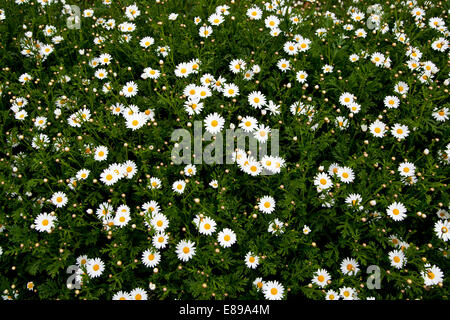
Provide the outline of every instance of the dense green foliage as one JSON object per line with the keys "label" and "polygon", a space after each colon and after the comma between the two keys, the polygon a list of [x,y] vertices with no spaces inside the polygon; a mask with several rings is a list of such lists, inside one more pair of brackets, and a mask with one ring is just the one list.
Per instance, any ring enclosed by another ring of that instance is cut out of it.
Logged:
{"label": "dense green foliage", "polygon": [[[429,27],[429,18],[439,17],[448,23],[448,3],[432,1],[410,5],[406,1],[392,5],[381,2],[380,25],[374,29],[367,22],[374,1],[285,2],[289,14],[267,10],[262,1],[112,1],[110,5],[97,1],[73,1],[81,10],[81,28],[69,29],[61,0],[44,6],[35,0],[23,2],[0,0],[5,17],[0,23],[0,84],[1,92],[0,205],[0,289],[4,298],[23,299],[112,299],[117,292],[143,288],[150,299],[262,299],[266,296],[252,283],[260,276],[264,281],[278,281],[284,288],[283,298],[324,299],[329,289],[354,288],[357,299],[448,299],[448,238],[438,236],[434,226],[440,221],[447,223],[449,202],[449,153],[448,48],[442,52],[431,47],[440,36],[448,41],[448,33]],[[171,163],[173,129],[184,128],[193,134],[193,123],[216,111],[224,119],[226,129],[248,115],[279,133],[280,157],[286,161],[278,174],[252,176],[235,164],[196,164],[196,174],[187,177],[184,166]],[[199,84],[204,74],[223,78],[239,87],[239,95],[230,99],[215,89],[204,101],[202,113],[190,115],[184,108],[186,85]],[[142,253],[151,247],[155,231],[141,206],[153,199],[168,220],[168,246],[160,250],[161,258],[156,270],[142,264]],[[69,289],[65,283],[71,274],[66,271],[82,255],[103,260],[105,269],[99,277],[84,276],[80,290]],[[121,205],[129,206],[131,219],[124,227],[105,225],[95,212],[103,202],[109,202],[115,210]],[[127,127],[125,117],[111,113],[117,103],[150,111],[155,117],[135,131]],[[354,180],[347,184],[330,175],[334,186],[324,191],[317,191],[316,176],[334,164],[354,170]],[[110,164],[134,161],[137,172],[108,187],[100,176]],[[437,69],[426,82],[420,81],[421,71],[408,68],[408,46],[416,47],[423,55],[417,62],[432,62]],[[221,4],[229,6],[223,20],[208,37],[200,37],[199,29]],[[279,114],[251,107],[248,96],[256,90],[280,107]],[[200,233],[192,219],[201,213],[217,222],[217,231],[211,237]],[[261,69],[249,80],[230,71],[230,62],[241,58],[249,68],[257,64]],[[283,47],[297,35],[311,40],[310,49],[290,56]],[[445,273],[439,284],[425,286],[423,272],[427,263],[437,266]],[[176,244],[185,239],[195,242],[196,251],[191,260],[184,262],[177,257]],[[58,217],[52,232],[38,232],[35,220],[43,211]],[[43,59],[39,53],[24,55],[24,41],[51,45],[54,51]],[[181,78],[173,72],[180,64],[198,58],[199,72]],[[381,271],[381,289],[367,288],[368,266],[377,265]],[[226,227],[234,231],[237,241],[230,247],[221,247],[216,234]],[[404,204],[407,218],[397,222],[386,213],[393,202]],[[400,269],[392,266],[388,253],[396,249],[402,250],[408,262]],[[68,121],[72,114],[84,108],[90,111],[90,120],[73,127]],[[273,14],[280,19],[281,35],[272,36],[263,19]],[[360,271],[355,275],[343,274],[340,266],[344,258],[356,259]],[[353,113],[339,101],[345,92],[353,94],[361,110]],[[269,214],[262,213],[257,204],[264,195],[276,200],[275,210]],[[332,281],[323,288],[312,281],[318,269],[327,269]],[[382,138],[374,137],[369,127],[378,119],[390,127]],[[410,134],[399,140],[389,132],[395,123],[407,126]],[[405,181],[398,169],[401,163],[413,163],[416,173]],[[138,94],[129,98],[119,92],[129,80],[137,84]],[[110,54],[112,63],[93,68],[90,61],[104,53]],[[259,256],[259,265],[254,269],[247,267],[244,259],[249,251]],[[59,208],[50,200],[56,192],[65,192],[68,203]],[[299,101],[313,109],[312,115],[292,111],[290,106]],[[107,159],[99,162],[91,155],[97,146],[107,147]],[[257,5],[264,14],[262,20],[250,20],[247,10]],[[143,79],[141,75],[148,66],[162,73],[158,79]],[[377,51],[390,59],[389,65],[378,66],[371,60]],[[19,98],[26,98],[26,116],[21,120],[15,107]],[[132,20],[125,15],[126,7],[136,3],[141,13]],[[284,223],[282,234],[267,232],[275,218]],[[171,189],[174,181],[185,180],[187,188],[180,195]],[[46,147],[33,145],[33,139],[43,133],[50,139]],[[397,108],[385,107],[385,96],[396,96],[400,102]],[[126,20],[135,24],[135,31],[123,33],[118,26]],[[400,80],[410,87],[403,97],[393,90]],[[424,9],[423,25],[410,13],[415,7]],[[149,189],[150,177],[161,179],[161,189]],[[365,14],[363,21],[353,21],[351,7]],[[277,65],[281,58],[289,60],[290,68],[284,73]],[[352,206],[345,201],[352,194],[359,194],[362,200]],[[140,45],[140,39],[150,36],[155,42],[147,48]],[[75,178],[81,168],[91,171],[86,180]],[[115,27],[108,29],[97,21],[115,19]],[[165,58],[157,53],[157,47],[169,46],[170,50]],[[309,75],[302,85],[296,75],[302,69]],[[98,68],[107,70],[107,80],[94,75]],[[44,115],[47,126],[38,128],[35,119]],[[358,27],[368,32],[366,37],[354,36]],[[85,9],[92,9],[95,18],[82,16]],[[45,34],[48,25],[57,29],[50,37]],[[33,79],[20,83],[19,79],[25,72]],[[390,236],[396,236],[402,244],[395,247]],[[59,44],[51,41],[56,35],[64,38]],[[443,121],[432,115],[442,109]],[[323,72],[325,64],[333,67],[332,73]],[[359,56],[359,61],[349,61],[351,53]],[[107,93],[102,88],[107,81],[112,89]],[[174,21],[168,18],[171,13],[179,14]],[[344,30],[346,24],[354,25],[354,30]],[[122,40],[124,34],[132,35],[128,42]],[[33,282],[34,290],[27,290],[28,282]],[[403,32],[409,41],[399,41]],[[218,189],[209,185],[217,179]],[[290,19],[301,16],[299,24]],[[324,36],[315,32],[324,27]],[[312,230],[305,235],[304,225]],[[381,32],[385,23],[390,30]],[[197,26],[194,17],[202,18]],[[97,45],[98,36],[105,39]]]}

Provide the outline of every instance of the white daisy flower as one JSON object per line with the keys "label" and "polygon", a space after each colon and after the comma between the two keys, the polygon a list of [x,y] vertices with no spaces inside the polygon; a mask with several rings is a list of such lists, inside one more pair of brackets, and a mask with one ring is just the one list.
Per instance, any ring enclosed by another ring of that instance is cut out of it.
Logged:
{"label": "white daisy flower", "polygon": [[256,269],[256,268],[259,264],[259,257],[252,252],[248,252],[245,257],[245,262],[247,267],[251,269]]}
{"label": "white daisy flower", "polygon": [[275,209],[275,200],[273,197],[269,196],[265,196],[261,198],[258,204],[258,207],[260,211],[267,214],[271,214]]}
{"label": "white daisy flower", "polygon": [[391,134],[396,138],[401,140],[406,138],[409,134],[409,129],[406,125],[402,125],[397,123],[393,125],[391,129]]}
{"label": "white daisy flower", "polygon": [[94,159],[97,161],[101,161],[106,160],[108,155],[108,151],[107,147],[103,146],[99,146],[95,148]]}
{"label": "white daisy flower", "polygon": [[396,268],[399,269],[403,268],[403,267],[406,263],[406,258],[402,250],[393,250],[388,253],[389,258],[391,266]]}
{"label": "white daisy flower", "polygon": [[270,300],[280,300],[283,298],[284,292],[284,287],[277,281],[267,281],[264,285],[262,289],[265,299]]}
{"label": "white daisy flower", "polygon": [[204,38],[208,38],[213,32],[213,29],[209,26],[203,26],[199,28],[199,36]]}
{"label": "white daisy flower", "polygon": [[386,96],[384,100],[384,104],[387,108],[391,109],[395,109],[399,107],[400,102],[399,98],[395,96]]}
{"label": "white daisy flower", "polygon": [[181,194],[183,193],[185,189],[186,183],[184,180],[178,180],[173,183],[172,188],[173,191],[178,193]]}
{"label": "white daisy flower", "polygon": [[148,296],[145,290],[141,288],[135,288],[130,292],[130,296],[131,296],[133,300],[147,300],[148,298]]}
{"label": "white daisy flower", "polygon": [[128,98],[132,97],[136,95],[138,91],[138,87],[136,83],[133,81],[128,81],[123,87],[121,91],[121,92],[124,96]]}
{"label": "white daisy flower", "polygon": [[249,116],[245,116],[247,117],[242,118],[241,123],[240,121],[239,127],[243,129],[246,132],[252,132],[257,128],[258,124],[258,122],[256,118]]}
{"label": "white daisy flower", "polygon": [[105,270],[105,266],[103,262],[100,258],[95,258],[93,259],[89,259],[86,265],[86,269],[88,274],[90,278],[95,278],[101,276],[104,270]]}
{"label": "white daisy flower", "polygon": [[133,300],[132,296],[128,293],[123,291],[119,291],[113,295],[112,300]]}
{"label": "white daisy flower", "polygon": [[204,120],[205,128],[209,133],[213,135],[218,133],[222,130],[224,126],[225,120],[222,116],[215,112],[213,113],[208,115]]}
{"label": "white daisy flower", "polygon": [[218,181],[214,179],[215,180],[212,180],[209,184],[210,186],[216,189],[217,187],[218,189]]}
{"label": "white daisy flower", "polygon": [[305,235],[308,235],[311,231],[312,230],[308,227],[310,226],[304,225],[303,228],[303,230],[302,230]]}
{"label": "white daisy flower", "polygon": [[104,170],[103,171],[100,175],[100,181],[104,183],[105,185],[110,186],[116,183],[119,179],[117,175],[115,173],[113,169],[109,168],[108,168]]}
{"label": "white daisy flower", "polygon": [[269,137],[269,133],[271,132],[271,129],[268,127],[262,124],[260,124],[255,130],[253,133],[253,136],[261,143],[266,143]]}
{"label": "white daisy flower", "polygon": [[296,73],[296,77],[297,81],[299,81],[301,83],[305,83],[308,76],[308,74],[304,71],[301,70]]}
{"label": "white daisy flower", "polygon": [[142,38],[139,43],[141,47],[146,48],[147,48],[154,44],[154,39],[152,37],[148,36],[147,36],[143,38]]}
{"label": "white daisy flower", "polygon": [[263,281],[261,277],[256,278],[253,282],[254,287],[255,286],[258,291],[261,291],[264,286],[265,282]]}
{"label": "white daisy flower", "polygon": [[328,281],[331,280],[331,277],[328,272],[324,269],[318,269],[315,273],[313,278],[312,281],[314,283],[320,287],[322,288],[328,285]]}
{"label": "white daisy flower", "polygon": [[149,188],[154,189],[160,189],[162,187],[162,183],[160,179],[156,177],[151,177],[149,181]]}
{"label": "white daisy flower", "polygon": [[225,83],[223,87],[223,95],[226,97],[235,97],[239,95],[239,87],[236,85],[232,83]]}
{"label": "white daisy flower", "polygon": [[193,176],[195,175],[197,171],[196,170],[196,166],[191,164],[184,166],[184,172],[186,176]]}
{"label": "white daisy flower", "polygon": [[339,167],[337,171],[337,176],[339,177],[342,182],[347,183],[353,182],[355,177],[354,173],[352,169],[348,167]]}
{"label": "white daisy flower", "polygon": [[206,235],[212,235],[216,230],[216,222],[212,219],[208,217],[203,217],[205,218],[199,219],[198,227],[200,233]]}
{"label": "white daisy flower", "polygon": [[393,202],[387,209],[387,215],[395,221],[401,221],[405,219],[407,210],[405,206],[402,203],[398,202]]}
{"label": "white daisy flower", "polygon": [[176,252],[179,260],[185,261],[185,262],[191,259],[195,254],[196,249],[195,247],[195,243],[190,241],[191,240],[180,240],[176,247]]}
{"label": "white daisy flower", "polygon": [[351,258],[345,258],[341,263],[340,268],[341,272],[346,275],[351,275],[349,276],[356,275],[359,271],[359,265],[357,261],[355,259]]}
{"label": "white daisy flower", "polygon": [[336,292],[333,290],[329,290],[326,292],[326,296],[325,299],[328,300],[338,300],[340,299],[340,295]]}
{"label": "white daisy flower", "polygon": [[151,226],[157,231],[160,232],[164,232],[164,230],[168,227],[169,223],[169,221],[165,215],[161,213],[157,213],[156,215],[155,213],[150,221]]}
{"label": "white daisy flower", "polygon": [[254,91],[250,93],[248,97],[248,101],[251,106],[257,109],[261,109],[262,107],[266,105],[266,97],[259,91]]}
{"label": "white daisy flower", "polygon": [[126,126],[128,129],[132,129],[134,131],[143,127],[146,123],[148,119],[145,115],[145,114],[140,112],[136,112],[131,115],[129,115],[125,116],[126,122]]}
{"label": "white daisy flower", "polygon": [[137,172],[137,166],[135,162],[131,160],[129,160],[122,164],[122,172],[124,172],[124,177],[125,175],[128,179],[132,179]]}
{"label": "white daisy flower", "polygon": [[339,100],[340,103],[345,106],[349,105],[355,102],[355,96],[352,94],[348,92],[345,92],[340,95]]}
{"label": "white daisy flower", "polygon": [[369,126],[369,130],[373,136],[380,138],[381,138],[384,136],[386,129],[386,125],[382,122],[377,119]]}
{"label": "white daisy flower", "polygon": [[221,232],[218,233],[218,238],[219,244],[223,247],[231,247],[236,241],[236,235],[234,231],[228,228],[226,228],[221,231]]}
{"label": "white daisy flower", "polygon": [[152,238],[152,243],[154,247],[158,249],[162,249],[165,248],[168,242],[168,235],[162,232],[157,232],[159,233],[155,233]]}
{"label": "white daisy flower", "polygon": [[450,226],[448,220],[438,220],[435,224],[434,226],[434,230],[437,236],[441,239],[446,242],[448,241],[450,237],[450,233],[449,230]]}
{"label": "white daisy flower", "polygon": [[47,213],[41,213],[36,217],[34,221],[35,229],[40,232],[50,232],[53,227],[55,226],[55,222],[58,221],[56,217]]}
{"label": "white daisy flower", "polygon": [[131,217],[128,208],[128,211],[125,211],[125,212],[121,210],[120,211],[118,210],[114,219],[114,225],[121,227],[126,226],[131,219]]}
{"label": "white daisy flower", "polygon": [[315,178],[314,181],[314,185],[315,185],[323,190],[330,188],[333,184],[331,178],[325,173],[318,173]]}
{"label": "white daisy flower", "polygon": [[68,199],[65,193],[63,192],[57,192],[53,194],[51,198],[51,202],[58,208],[64,207],[67,204],[68,200]]}
{"label": "white daisy flower", "polygon": [[156,266],[160,262],[161,258],[160,253],[152,249],[146,249],[142,254],[141,260],[143,264],[147,267],[152,268]]}
{"label": "white daisy flower", "polygon": [[432,286],[436,285],[441,282],[443,282],[444,276],[444,274],[439,267],[435,265],[431,266],[430,264],[426,264],[425,266],[425,270],[421,272],[422,277],[426,286]]}
{"label": "white daisy flower", "polygon": [[398,170],[401,176],[406,177],[414,176],[415,172],[415,165],[409,162],[404,162],[399,164]]}
{"label": "white daisy flower", "polygon": [[356,298],[356,293],[355,289],[348,287],[344,287],[340,289],[340,293],[339,293],[341,297],[345,300],[355,300]]}

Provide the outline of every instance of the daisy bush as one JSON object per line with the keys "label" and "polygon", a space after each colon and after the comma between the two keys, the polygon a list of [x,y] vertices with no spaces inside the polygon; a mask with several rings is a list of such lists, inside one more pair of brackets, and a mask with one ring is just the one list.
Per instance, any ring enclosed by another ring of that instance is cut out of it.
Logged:
{"label": "daisy bush", "polygon": [[[0,289],[3,299],[269,299],[448,299],[449,179],[449,60],[448,1],[253,1],[33,0],[0,1],[0,95],[1,99],[0,200]],[[217,148],[229,130],[244,133],[259,146],[256,153],[242,146],[220,157],[226,148]],[[193,138],[185,146],[175,133],[180,130]],[[205,161],[205,155],[214,148],[214,161]],[[264,154],[259,151],[268,146],[274,147]],[[183,162],[175,157],[183,152]]]}

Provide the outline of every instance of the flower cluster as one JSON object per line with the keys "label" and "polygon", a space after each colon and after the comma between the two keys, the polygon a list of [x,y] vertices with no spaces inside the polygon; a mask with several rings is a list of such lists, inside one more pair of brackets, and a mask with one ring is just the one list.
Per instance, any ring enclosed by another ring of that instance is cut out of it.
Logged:
{"label": "flower cluster", "polygon": [[[313,299],[432,299],[448,297],[449,179],[450,150],[448,121],[450,116],[448,55],[449,35],[445,2],[408,0],[370,4],[359,1],[219,1],[215,6],[206,0],[193,2],[96,0],[80,2],[78,11],[61,0],[17,0],[2,3],[0,14],[1,53],[0,90],[2,133],[0,137],[0,268],[0,287],[3,299],[95,299],[130,300],[165,299],[221,299],[230,298],[279,300],[301,295]],[[179,129],[195,138],[186,145],[174,139]],[[230,161],[204,161],[209,151],[219,158],[225,152]],[[174,150],[182,145],[183,163],[175,161]],[[75,285],[66,281],[70,267],[75,267]]]}

